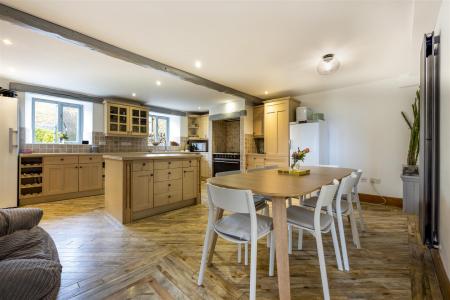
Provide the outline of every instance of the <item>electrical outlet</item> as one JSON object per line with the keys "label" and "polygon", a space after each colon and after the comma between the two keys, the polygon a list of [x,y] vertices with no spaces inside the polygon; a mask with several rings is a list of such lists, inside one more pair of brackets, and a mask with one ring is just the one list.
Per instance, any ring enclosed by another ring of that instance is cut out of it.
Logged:
{"label": "electrical outlet", "polygon": [[381,183],[381,179],[377,178],[370,178],[370,183],[373,184],[380,184]]}
{"label": "electrical outlet", "polygon": [[365,177],[362,177],[360,181],[364,183],[368,181],[369,180]]}

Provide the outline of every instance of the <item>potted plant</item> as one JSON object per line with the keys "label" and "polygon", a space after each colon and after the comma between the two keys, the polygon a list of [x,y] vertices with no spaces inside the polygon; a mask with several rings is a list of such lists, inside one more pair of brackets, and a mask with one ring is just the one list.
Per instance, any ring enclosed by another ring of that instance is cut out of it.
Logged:
{"label": "potted plant", "polygon": [[301,151],[299,147],[298,150],[293,152],[292,155],[292,159],[293,163],[291,164],[291,168],[296,168],[298,161],[300,161],[304,162],[304,160],[306,156],[306,154],[310,152],[310,149],[308,148],[306,148],[302,150]]}
{"label": "potted plant", "polygon": [[407,165],[403,165],[403,175],[418,175],[418,169],[417,162],[419,151],[419,142],[420,120],[420,106],[419,108],[420,100],[420,92],[418,89],[416,92],[416,97],[412,105],[413,117],[412,123],[407,116],[405,112],[401,112],[404,119],[410,130],[410,138],[407,159]]}
{"label": "potted plant", "polygon": [[412,105],[413,118],[411,123],[405,112],[401,112],[404,119],[410,130],[410,138],[406,165],[403,165],[403,173],[401,177],[403,182],[403,211],[412,214],[419,214],[419,197],[420,189],[419,191],[420,184],[419,175],[419,171],[417,163],[419,151],[420,114],[420,90],[417,90],[415,99]]}
{"label": "potted plant", "polygon": [[60,143],[64,144],[66,140],[67,141],[69,138],[67,132],[59,132],[59,139]]}

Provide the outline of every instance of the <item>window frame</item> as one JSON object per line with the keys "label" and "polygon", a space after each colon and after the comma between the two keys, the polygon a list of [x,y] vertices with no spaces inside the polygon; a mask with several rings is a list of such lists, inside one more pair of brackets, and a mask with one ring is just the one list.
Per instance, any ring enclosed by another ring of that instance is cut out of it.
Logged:
{"label": "window frame", "polygon": [[[78,125],[78,139],[75,141],[68,141],[64,143],[71,144],[81,144],[83,139],[83,105],[79,104],[70,103],[62,101],[50,100],[36,97],[32,97],[32,144],[48,144],[46,143],[37,143],[35,140],[35,112],[36,114],[35,108],[36,102],[48,103],[52,104],[56,104],[58,108],[58,115],[57,128],[58,132],[62,132],[63,128],[63,111],[64,107],[76,108],[79,112]],[[54,143],[48,143],[51,144],[61,144],[58,137],[56,135]]]}
{"label": "window frame", "polygon": [[[152,118],[155,118],[155,127],[156,134],[159,130],[158,125],[158,121],[159,119],[163,119],[166,120],[167,124],[167,128],[165,145],[167,145],[169,144],[170,136],[170,118],[167,116],[165,116],[150,114],[150,112],[148,116],[149,120],[149,132],[148,136],[150,137],[150,133],[153,133],[152,120]],[[150,141],[150,139],[148,143],[150,145],[152,145]]]}

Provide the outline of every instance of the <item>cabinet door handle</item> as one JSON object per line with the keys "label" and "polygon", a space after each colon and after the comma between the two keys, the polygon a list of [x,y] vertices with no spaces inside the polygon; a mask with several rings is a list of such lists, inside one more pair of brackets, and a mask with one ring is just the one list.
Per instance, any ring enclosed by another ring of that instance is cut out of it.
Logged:
{"label": "cabinet door handle", "polygon": [[145,166],[146,164],[147,163],[142,163],[142,166]]}
{"label": "cabinet door handle", "polygon": [[81,169],[82,167],[83,166],[78,167]]}
{"label": "cabinet door handle", "polygon": [[64,158],[60,158],[60,161],[64,161]]}
{"label": "cabinet door handle", "polygon": [[171,195],[169,195],[168,198],[171,198]]}
{"label": "cabinet door handle", "polygon": [[171,187],[171,184],[169,182],[168,187]]}
{"label": "cabinet door handle", "polygon": [[171,175],[171,172],[168,172],[168,175]]}

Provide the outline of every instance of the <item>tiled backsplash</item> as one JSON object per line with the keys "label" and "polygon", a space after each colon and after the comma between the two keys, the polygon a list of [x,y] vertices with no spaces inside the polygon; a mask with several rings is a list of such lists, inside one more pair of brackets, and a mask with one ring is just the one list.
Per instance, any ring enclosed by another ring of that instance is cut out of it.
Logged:
{"label": "tiled backsplash", "polygon": [[240,153],[240,121],[226,121],[222,120],[220,121],[213,121],[213,129],[212,133],[213,133],[214,142],[213,147],[214,147],[213,152],[233,152]]}
{"label": "tiled backsplash", "polygon": [[[97,146],[97,152],[107,153],[112,152],[144,152],[165,150],[167,147],[161,146],[148,146],[148,138],[119,137],[105,136],[103,132],[93,132],[92,139],[94,145],[67,144],[26,144],[24,136],[20,134],[20,147],[21,151],[30,150],[34,153],[86,153],[91,152],[94,147],[92,146]],[[187,137],[181,137],[181,141],[180,146],[168,146],[167,150],[184,150],[187,141]]]}

